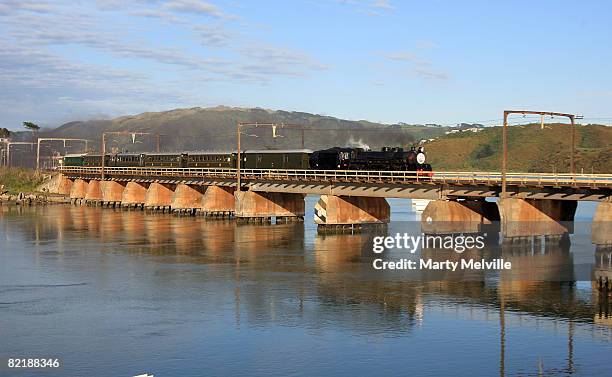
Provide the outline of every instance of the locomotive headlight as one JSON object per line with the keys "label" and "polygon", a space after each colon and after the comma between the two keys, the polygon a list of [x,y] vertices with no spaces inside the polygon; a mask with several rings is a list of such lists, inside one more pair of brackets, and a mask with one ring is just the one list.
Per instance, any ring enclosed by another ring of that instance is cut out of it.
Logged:
{"label": "locomotive headlight", "polygon": [[416,157],[417,163],[422,164],[424,164],[426,160],[426,157],[424,153],[420,152],[419,152]]}

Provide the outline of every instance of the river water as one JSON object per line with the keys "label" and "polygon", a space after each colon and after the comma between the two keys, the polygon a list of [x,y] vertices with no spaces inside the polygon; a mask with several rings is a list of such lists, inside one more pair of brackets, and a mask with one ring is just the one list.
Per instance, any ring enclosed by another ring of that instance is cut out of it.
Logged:
{"label": "river water", "polygon": [[[318,235],[310,211],[304,224],[238,225],[234,222],[76,206],[50,206],[26,208],[0,207],[0,359],[11,357],[50,357],[62,359],[62,369],[41,371],[0,369],[1,376],[131,376],[146,372],[159,376],[379,376],[383,375],[428,376],[521,376],[558,375],[611,376],[612,326],[609,300],[592,290],[590,281],[573,282],[508,280],[495,275],[468,282],[425,279],[405,279],[383,271],[373,272],[360,235]],[[569,248],[541,253],[515,253],[513,261],[526,266],[563,265],[565,269],[590,268],[596,248],[575,235]],[[417,220],[407,200],[391,200],[393,222]],[[595,207],[581,204],[577,217],[587,220]],[[312,209],[316,198],[308,198],[306,207]]]}

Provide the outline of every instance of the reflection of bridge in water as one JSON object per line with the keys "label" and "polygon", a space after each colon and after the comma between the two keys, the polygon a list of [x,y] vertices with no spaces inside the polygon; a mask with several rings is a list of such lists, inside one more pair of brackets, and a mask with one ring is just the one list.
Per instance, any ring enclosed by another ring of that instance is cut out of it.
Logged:
{"label": "reflection of bridge in water", "polygon": [[[401,273],[373,271],[371,262],[374,258],[371,247],[371,234],[316,235],[310,247],[302,224],[286,224],[265,227],[250,225],[238,226],[230,221],[210,221],[196,217],[179,217],[164,215],[145,215],[139,212],[109,210],[76,206],[22,208],[0,207],[0,216],[8,218],[15,214],[30,217],[34,224],[29,235],[35,243],[54,241],[61,253],[63,241],[83,238],[97,240],[102,246],[99,251],[126,254],[137,254],[167,257],[169,261],[180,263],[226,264],[245,267],[251,272],[261,270],[282,273],[300,272],[308,276],[305,280],[316,285],[319,293],[332,292],[334,296],[380,303],[387,308],[408,308],[417,313],[415,292],[432,293],[460,302],[467,299],[495,306],[499,305],[499,297],[504,296],[506,308],[536,315],[585,321],[593,321],[595,313],[609,313],[609,306],[596,311],[589,302],[591,297],[574,296],[574,283],[582,278],[575,274],[573,256],[567,242],[549,243],[539,252],[534,252],[530,245],[521,248],[520,244],[488,246],[483,250],[469,250],[462,254],[440,249],[425,249],[420,251],[419,257],[443,261],[476,258],[502,258],[512,262],[513,269],[499,272],[489,271],[468,272],[425,271],[415,275]],[[593,274],[612,271],[609,248],[597,248],[591,267]]]}
{"label": "reflection of bridge in water", "polygon": [[[471,321],[497,322],[501,375],[506,369],[506,356],[511,346],[507,339],[518,328],[533,328],[567,336],[567,373],[573,370],[575,339],[585,337],[611,342],[610,303],[606,296],[579,290],[572,281],[574,260],[567,243],[550,244],[540,253],[517,246],[466,252],[465,257],[500,256],[511,261],[521,271],[507,271],[495,276],[470,276],[477,281],[459,282],[450,275],[438,276],[423,275],[413,281],[397,275],[372,271],[368,234],[313,235],[312,240],[306,235],[302,224],[285,224],[263,228],[256,225],[238,226],[230,221],[208,221],[202,218],[161,215],[144,216],[141,212],[115,211],[98,208],[57,206],[25,208],[0,207],[0,214],[5,220],[16,214],[30,217],[31,228],[26,233],[36,245],[44,245],[47,249],[56,243],[59,254],[64,252],[63,245],[92,239],[100,245],[92,249],[84,248],[77,253],[107,253],[159,261],[168,268],[157,269],[154,276],[139,276],[148,281],[151,293],[179,279],[201,280],[203,291],[214,296],[217,286],[228,283],[234,287],[235,325],[259,327],[269,322],[292,326],[299,324],[318,332],[328,323],[357,334],[393,333],[397,336],[410,336],[417,327],[427,324],[433,311]],[[421,256],[441,260],[461,257],[443,250],[421,250]],[[549,277],[568,277],[569,282],[530,280],[533,275],[543,278],[542,269]],[[606,254],[598,254],[596,258],[603,256],[604,265],[594,259],[593,271],[606,267]],[[19,223],[2,221],[7,234]],[[104,275],[105,264],[98,267]]]}

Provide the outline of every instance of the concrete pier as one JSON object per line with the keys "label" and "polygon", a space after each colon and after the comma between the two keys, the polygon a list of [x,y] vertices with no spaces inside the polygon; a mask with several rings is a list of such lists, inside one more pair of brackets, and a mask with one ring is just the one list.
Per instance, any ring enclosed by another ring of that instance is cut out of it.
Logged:
{"label": "concrete pier", "polygon": [[304,194],[274,193],[247,191],[237,191],[234,193],[235,201],[235,216],[241,222],[258,222],[263,223],[270,222],[273,217],[279,222],[298,221],[303,220],[305,209]]}
{"label": "concrete pier", "polygon": [[122,198],[125,187],[125,183],[114,181],[101,181],[102,199],[102,205],[107,206],[115,207],[121,205]]}
{"label": "concrete pier", "polygon": [[76,179],[71,186],[70,194],[69,195],[72,202],[75,203],[79,202],[85,198],[87,192],[88,186],[88,182],[81,179]]}
{"label": "concrete pier", "polygon": [[451,201],[444,200],[437,200],[429,202],[421,217],[421,228],[424,233],[431,234],[475,233],[486,231],[500,219],[499,212],[496,203],[479,200]]}
{"label": "concrete pier", "polygon": [[195,186],[183,184],[178,184],[173,194],[171,204],[171,208],[173,212],[191,214],[195,214],[197,210],[201,209],[203,197],[206,190],[206,186]]}
{"label": "concrete pier", "polygon": [[173,193],[174,185],[168,184],[164,184],[152,182],[147,190],[145,197],[145,203],[144,205],[145,209],[155,210],[159,210],[164,212],[168,211],[169,212],[171,208]]}
{"label": "concrete pier", "polygon": [[60,175],[56,193],[58,194],[65,195],[69,195],[71,192],[72,187],[73,183],[73,180],[67,178],[62,175]]}
{"label": "concrete pier", "polygon": [[592,243],[598,245],[612,245],[612,202],[601,202],[597,207],[593,218],[592,227]]}
{"label": "concrete pier", "polygon": [[315,206],[314,222],[317,224],[320,231],[341,231],[348,230],[352,231],[357,230],[361,230],[364,226],[381,225],[389,223],[390,219],[390,206],[384,198],[372,197],[357,197],[326,195],[322,195]]}
{"label": "concrete pier", "polygon": [[101,186],[101,182],[97,180],[90,180],[87,187],[87,191],[85,197],[85,203],[90,204],[96,205],[101,202],[103,198]]}
{"label": "concrete pier", "polygon": [[146,193],[150,183],[142,183],[130,181],[127,184],[122,194],[121,202],[121,206],[127,208],[143,208],[145,203]]}
{"label": "concrete pier", "polygon": [[577,201],[553,200],[543,199],[539,200],[533,199],[507,198],[501,198],[498,203],[501,221],[501,226],[502,236],[506,238],[519,237],[528,237],[536,235],[553,236],[559,236],[564,234],[573,232],[573,226],[572,224],[577,206]]}
{"label": "concrete pier", "polygon": [[235,190],[234,188],[215,186],[208,186],[203,196],[200,209],[200,213],[208,217],[217,218],[228,218],[234,215],[236,206],[234,194]]}

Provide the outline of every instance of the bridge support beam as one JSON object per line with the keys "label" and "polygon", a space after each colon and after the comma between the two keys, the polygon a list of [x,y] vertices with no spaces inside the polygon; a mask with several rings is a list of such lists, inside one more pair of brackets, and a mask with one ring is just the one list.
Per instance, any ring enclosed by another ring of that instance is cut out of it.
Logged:
{"label": "bridge support beam", "polygon": [[125,187],[125,183],[114,181],[101,181],[102,199],[102,205],[113,207],[120,206],[123,194]]}
{"label": "bridge support beam", "polygon": [[97,180],[90,180],[87,187],[87,191],[85,197],[85,204],[91,204],[96,205],[101,202],[103,198],[101,186],[101,182]]}
{"label": "bridge support beam", "polygon": [[121,199],[121,206],[127,208],[144,208],[146,193],[150,183],[142,183],[130,181],[128,182],[123,191]]}
{"label": "bridge support beam", "polygon": [[422,213],[421,220],[421,228],[423,233],[430,234],[476,233],[498,230],[494,226],[494,222],[499,221],[500,217],[496,203],[479,200],[450,201],[444,200],[435,200],[430,202]]}
{"label": "bridge support beam", "polygon": [[247,191],[237,191],[234,193],[235,201],[235,216],[239,222],[271,222],[271,218],[275,218],[277,222],[302,221],[305,213],[305,203],[303,194],[276,193]]}
{"label": "bridge support beam", "polygon": [[71,202],[75,203],[80,203],[84,199],[85,199],[88,187],[88,182],[81,179],[76,179],[71,186],[70,195]]}
{"label": "bridge support beam", "polygon": [[540,200],[534,199],[506,198],[501,198],[498,203],[501,220],[501,228],[502,236],[506,238],[523,237],[528,237],[541,235],[548,236],[561,236],[565,234],[573,232],[573,220],[577,205],[577,201],[554,200],[544,199]]}
{"label": "bridge support beam", "polygon": [[200,212],[208,217],[221,218],[228,218],[234,215],[236,206],[234,194],[235,189],[233,188],[216,186],[208,186],[202,198],[201,207]]}
{"label": "bridge support beam", "polygon": [[145,209],[157,210],[161,210],[163,212],[170,211],[172,202],[173,192],[174,185],[168,184],[164,184],[152,182],[147,190],[145,197],[145,203],[144,205]]}
{"label": "bridge support beam", "polygon": [[612,202],[601,202],[597,207],[592,222],[592,243],[598,245],[608,245],[612,246]]}
{"label": "bridge support beam", "polygon": [[171,207],[173,212],[191,214],[195,214],[201,207],[204,194],[206,190],[206,186],[193,186],[185,184],[178,184],[175,189],[172,198]]}
{"label": "bridge support beam", "polygon": [[326,195],[322,195],[315,206],[314,222],[318,225],[318,230],[322,232],[350,231],[359,230],[365,225],[383,225],[390,222],[390,206],[384,198],[372,197],[357,197]]}

